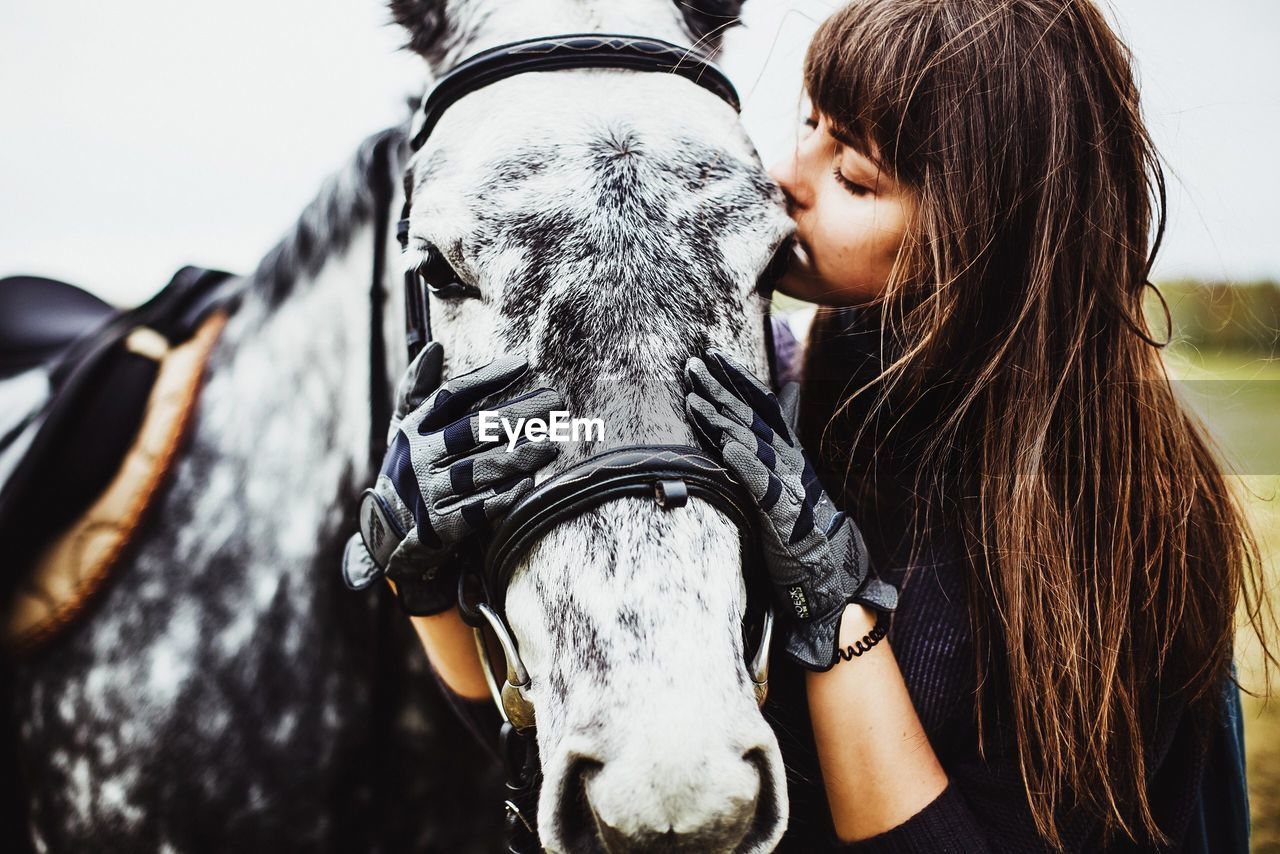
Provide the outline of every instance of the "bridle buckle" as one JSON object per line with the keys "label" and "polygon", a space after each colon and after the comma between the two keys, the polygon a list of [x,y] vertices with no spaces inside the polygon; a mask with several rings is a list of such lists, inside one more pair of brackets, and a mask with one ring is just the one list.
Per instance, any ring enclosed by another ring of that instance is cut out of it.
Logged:
{"label": "bridle buckle", "polygon": [[657,481],[655,485],[655,502],[665,510],[681,507],[686,505],[689,494],[687,485],[683,479],[668,479]]}

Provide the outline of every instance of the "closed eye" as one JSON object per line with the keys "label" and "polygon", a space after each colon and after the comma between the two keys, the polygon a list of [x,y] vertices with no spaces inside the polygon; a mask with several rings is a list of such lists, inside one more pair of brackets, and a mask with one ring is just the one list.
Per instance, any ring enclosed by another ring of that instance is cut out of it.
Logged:
{"label": "closed eye", "polygon": [[853,181],[848,178],[841,172],[838,162],[833,168],[832,173],[837,182],[849,192],[856,196],[862,196],[871,194],[873,192],[871,188]]}

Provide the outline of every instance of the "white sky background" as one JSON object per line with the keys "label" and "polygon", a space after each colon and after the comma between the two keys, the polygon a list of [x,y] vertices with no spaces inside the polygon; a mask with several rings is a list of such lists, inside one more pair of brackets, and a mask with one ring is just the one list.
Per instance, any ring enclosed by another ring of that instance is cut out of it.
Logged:
{"label": "white sky background", "polygon": [[[113,2],[6,0],[0,6],[0,275],[29,272],[68,278],[125,305],[149,296],[184,262],[247,272],[288,227],[319,186],[365,136],[402,118],[404,97],[420,90],[424,76],[420,59],[396,50],[403,38],[379,0],[228,0],[213,4],[147,0]],[[1280,278],[1280,165],[1280,5],[1272,0],[1113,0],[1120,26],[1138,59],[1148,121],[1170,168],[1171,222],[1157,277]],[[748,0],[745,26],[730,33],[723,62],[745,100],[744,121],[767,163],[780,156],[792,140],[803,50],[816,23],[838,3],[827,0]]]}

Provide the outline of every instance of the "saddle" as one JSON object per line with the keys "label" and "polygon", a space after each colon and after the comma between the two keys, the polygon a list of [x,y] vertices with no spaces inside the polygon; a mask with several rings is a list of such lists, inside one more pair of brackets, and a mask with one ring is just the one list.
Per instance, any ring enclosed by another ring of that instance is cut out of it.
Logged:
{"label": "saddle", "polygon": [[0,537],[5,561],[0,566],[0,637],[11,652],[28,653],[50,640],[71,622],[107,578],[156,497],[189,425],[205,362],[227,317],[223,309],[235,296],[226,285],[234,280],[225,272],[185,266],[153,299],[132,310],[119,310],[69,283],[27,275],[0,280],[0,381],[39,366],[47,372],[50,394],[43,406],[0,438],[0,453],[35,432],[0,491]]}

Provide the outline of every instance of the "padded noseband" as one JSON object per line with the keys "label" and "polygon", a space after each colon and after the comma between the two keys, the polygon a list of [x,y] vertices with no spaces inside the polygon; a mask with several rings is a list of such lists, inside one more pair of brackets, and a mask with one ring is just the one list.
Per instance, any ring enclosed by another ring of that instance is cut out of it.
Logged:
{"label": "padded noseband", "polygon": [[550,529],[607,502],[626,497],[651,498],[666,511],[683,506],[690,495],[707,501],[730,518],[743,536],[743,560],[750,560],[758,553],[754,543],[757,526],[751,498],[718,461],[694,448],[674,445],[637,445],[606,451],[566,469],[527,493],[511,510],[496,529],[485,562],[485,583],[491,604],[501,612],[510,578],[523,555]]}

